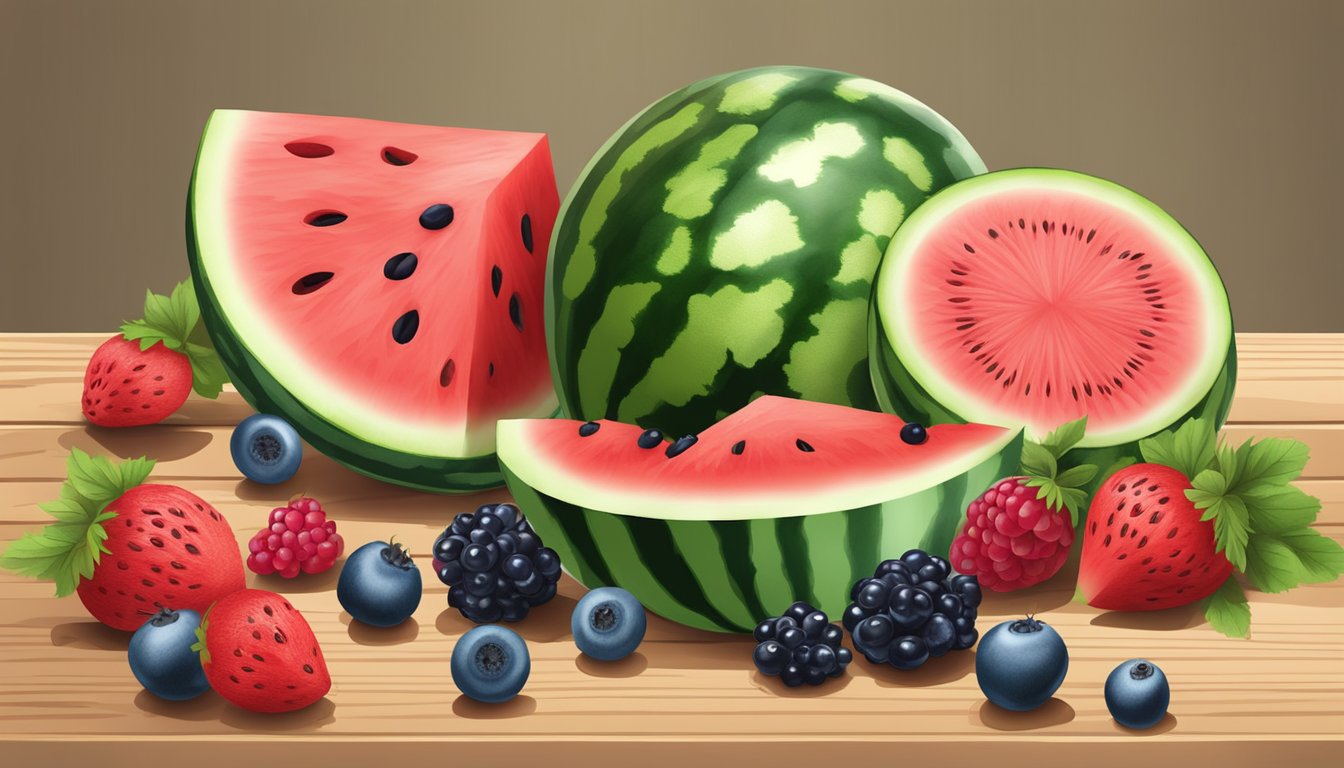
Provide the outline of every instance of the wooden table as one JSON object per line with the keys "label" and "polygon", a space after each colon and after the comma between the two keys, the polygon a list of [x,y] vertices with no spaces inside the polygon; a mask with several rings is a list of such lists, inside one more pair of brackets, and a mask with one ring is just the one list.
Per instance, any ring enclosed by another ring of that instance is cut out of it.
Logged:
{"label": "wooden table", "polygon": [[[240,711],[212,693],[190,703],[166,703],[140,690],[125,661],[128,636],[94,623],[75,597],[56,600],[51,586],[0,573],[0,757],[6,765],[138,765],[188,749],[194,766],[231,765],[274,754],[293,765],[456,764],[471,758],[496,764],[607,765],[794,765],[811,758],[885,766],[897,759],[941,760],[941,765],[1121,765],[1146,764],[1257,765],[1287,758],[1296,766],[1344,765],[1344,582],[1307,587],[1282,595],[1252,594],[1253,638],[1233,641],[1212,632],[1194,607],[1149,614],[1102,613],[1070,602],[1075,565],[1051,581],[1024,593],[986,598],[980,617],[981,630],[1024,611],[1045,614],[1069,644],[1072,666],[1055,699],[1033,714],[1010,714],[986,703],[974,682],[974,652],[956,653],[910,674],[854,662],[848,675],[819,689],[790,690],[756,673],[750,661],[751,639],[690,630],[653,617],[641,651],[621,663],[599,665],[579,656],[568,631],[570,613],[582,588],[566,579],[558,597],[516,627],[529,643],[534,665],[525,693],[507,705],[481,706],[459,696],[448,675],[453,641],[472,625],[446,606],[444,588],[426,572],[426,594],[412,622],[388,631],[352,624],[334,597],[337,570],[291,582],[249,575],[249,584],[286,593],[313,625],[328,660],[334,686],[324,701],[297,713],[270,717]],[[56,496],[68,449],[159,459],[155,480],[178,483],[200,494],[228,516],[242,545],[273,507],[299,491],[321,498],[351,545],[398,534],[424,566],[432,540],[454,514],[506,496],[502,490],[463,498],[417,494],[364,479],[310,451],[296,479],[276,488],[241,481],[228,456],[229,431],[250,411],[235,393],[210,402],[193,398],[162,426],[110,431],[83,423],[77,405],[85,362],[105,334],[0,336],[0,541],[12,540],[44,520],[35,504]],[[1309,443],[1312,453],[1302,488],[1325,501],[1318,527],[1344,541],[1344,335],[1241,335],[1238,395],[1226,433],[1230,438],[1291,436]],[[1173,683],[1172,711],[1150,732],[1128,733],[1110,720],[1100,691],[1112,666],[1135,655],[1157,660]]]}

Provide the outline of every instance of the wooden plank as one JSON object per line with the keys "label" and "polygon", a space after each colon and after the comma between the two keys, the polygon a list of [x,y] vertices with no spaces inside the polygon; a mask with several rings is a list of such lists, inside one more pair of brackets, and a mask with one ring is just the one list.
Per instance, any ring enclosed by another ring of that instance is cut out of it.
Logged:
{"label": "wooden plank", "polygon": [[[1344,334],[1238,334],[1238,387],[1230,418],[1235,423],[1285,423],[1344,422]],[[0,334],[0,421],[4,424],[82,424],[79,405],[84,368],[92,351],[109,336],[108,334]],[[215,402],[193,396],[167,423],[224,426],[235,424],[252,412],[236,393],[230,392]]]}

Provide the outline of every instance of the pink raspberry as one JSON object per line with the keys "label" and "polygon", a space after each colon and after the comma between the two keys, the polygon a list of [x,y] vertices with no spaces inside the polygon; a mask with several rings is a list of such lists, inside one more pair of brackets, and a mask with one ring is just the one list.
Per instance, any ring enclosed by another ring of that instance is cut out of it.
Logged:
{"label": "pink raspberry", "polygon": [[949,558],[955,570],[963,574],[976,575],[982,587],[999,592],[1013,591],[1039,583],[1053,576],[1064,564],[1074,537],[1070,514],[1066,508],[1053,509],[1037,496],[1039,488],[1027,486],[1025,477],[1014,477],[1000,481],[972,503],[967,511],[967,521],[951,546]]}
{"label": "pink raspberry", "polygon": [[291,501],[288,506],[275,508],[270,515],[267,527],[257,532],[249,542],[248,568],[255,573],[262,575],[277,573],[285,578],[295,578],[300,572],[314,574],[322,572],[332,567],[343,551],[343,539],[336,531],[336,523],[327,519],[319,502],[311,498],[301,497]]}

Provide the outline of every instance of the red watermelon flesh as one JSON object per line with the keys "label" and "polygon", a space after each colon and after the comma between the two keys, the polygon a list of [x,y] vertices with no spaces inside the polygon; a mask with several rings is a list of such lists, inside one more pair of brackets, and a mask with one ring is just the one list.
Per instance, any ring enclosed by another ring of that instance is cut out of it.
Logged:
{"label": "red watermelon flesh", "polygon": [[206,322],[239,388],[257,409],[286,415],[309,441],[363,472],[410,485],[464,491],[481,485],[479,476],[458,489],[435,478],[452,474],[452,462],[492,454],[495,420],[508,416],[542,416],[554,411],[542,310],[546,254],[559,203],[547,140],[544,134],[418,126],[349,118],[219,110],[206,129],[192,189],[193,264]]}

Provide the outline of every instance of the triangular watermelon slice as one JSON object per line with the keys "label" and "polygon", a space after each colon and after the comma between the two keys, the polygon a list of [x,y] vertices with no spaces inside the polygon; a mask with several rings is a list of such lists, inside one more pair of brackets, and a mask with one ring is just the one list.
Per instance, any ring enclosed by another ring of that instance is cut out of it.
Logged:
{"label": "triangular watermelon slice", "polygon": [[556,406],[548,370],[542,304],[546,254],[559,203],[545,134],[417,126],[347,118],[223,110],[213,113],[202,138],[188,201],[188,243],[193,277],[207,328],[238,390],[258,411],[283,415],[317,449],[357,470],[389,482],[433,491],[466,492],[500,484],[494,456],[494,424],[498,418],[549,415]]}
{"label": "triangular watermelon slice", "polygon": [[778,614],[795,600],[805,600],[837,617],[845,607],[851,585],[881,562],[916,546],[944,556],[970,502],[999,479],[1017,474],[1022,431],[978,424],[949,424],[930,427],[922,444],[904,441],[900,417],[841,406],[764,395],[696,436],[669,441],[653,431],[620,422],[522,419],[501,421],[498,428],[499,461],[514,498],[545,542],[559,553],[567,571],[587,587],[618,585],[632,591],[649,610],[686,625],[721,631],[749,631],[760,619]]}

